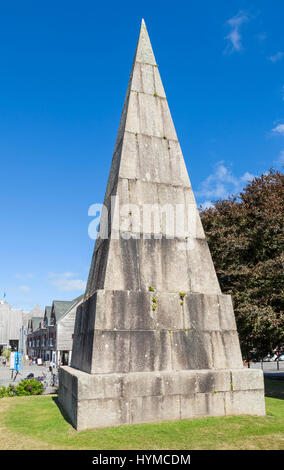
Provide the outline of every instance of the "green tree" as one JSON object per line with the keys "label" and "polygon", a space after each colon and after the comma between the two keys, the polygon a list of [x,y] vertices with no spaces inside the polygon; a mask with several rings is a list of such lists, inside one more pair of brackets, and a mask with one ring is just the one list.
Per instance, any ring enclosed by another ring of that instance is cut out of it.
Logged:
{"label": "green tree", "polygon": [[248,360],[254,355],[259,359],[265,356],[284,342],[284,277],[283,273],[284,261],[284,254],[283,250],[284,242],[283,232],[284,224],[284,174],[272,169],[268,173],[255,178],[247,185],[241,193],[226,200],[216,201],[212,207],[201,211],[201,216],[222,291],[232,295],[243,357]]}
{"label": "green tree", "polygon": [[8,361],[10,358],[11,354],[11,350],[9,349],[5,349],[4,351],[3,349],[2,356],[5,357]]}

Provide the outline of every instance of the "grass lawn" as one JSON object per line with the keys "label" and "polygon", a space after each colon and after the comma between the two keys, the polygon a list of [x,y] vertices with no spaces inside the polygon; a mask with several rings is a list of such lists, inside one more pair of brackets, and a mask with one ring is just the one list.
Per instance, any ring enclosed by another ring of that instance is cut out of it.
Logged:
{"label": "grass lawn", "polygon": [[84,431],[75,431],[71,425],[65,420],[56,404],[56,397],[46,396],[6,398],[0,399],[0,449],[88,449],[92,450],[121,449],[185,449],[284,449],[284,381],[265,379],[267,417],[247,416],[213,417],[152,424],[129,425]]}

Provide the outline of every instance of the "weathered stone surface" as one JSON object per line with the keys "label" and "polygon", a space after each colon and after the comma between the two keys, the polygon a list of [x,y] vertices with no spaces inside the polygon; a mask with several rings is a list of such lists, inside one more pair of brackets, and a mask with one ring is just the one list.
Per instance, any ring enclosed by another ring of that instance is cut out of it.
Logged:
{"label": "weathered stone surface", "polygon": [[204,369],[209,368],[210,364],[208,354],[208,350],[206,347],[206,338],[204,334],[197,331],[189,331],[180,330],[171,332],[172,340],[172,352],[173,370],[181,370]]}
{"label": "weathered stone surface", "polygon": [[[142,24],[140,36],[125,101],[104,202],[110,208],[111,195],[118,198],[120,204],[138,205],[138,215],[133,208],[119,217],[118,228],[111,222],[108,228],[111,239],[106,241],[98,237],[90,271],[87,288],[88,295],[92,295],[97,289],[116,290],[147,290],[149,285],[154,285],[158,291],[175,292],[183,290],[194,292],[221,293],[202,226],[186,168],[154,57],[146,28]],[[177,211],[176,206],[183,204],[184,212],[182,217],[176,216],[175,239],[167,239],[171,231],[165,217],[165,206],[170,205]],[[157,218],[159,226],[142,224],[146,205],[158,204]],[[188,245],[188,232],[194,248],[188,250],[183,249]],[[117,240],[113,238],[119,228],[123,230]],[[126,233],[139,240],[123,239]],[[153,234],[161,236],[161,240],[153,239]]]}
{"label": "weathered stone surface", "polygon": [[213,331],[210,333],[211,343],[213,369],[228,369],[230,366],[230,362],[228,362],[224,346],[224,342],[222,332],[217,331]]}
{"label": "weathered stone surface", "polygon": [[[88,372],[96,373],[107,372],[105,373],[150,370],[175,370],[208,368],[223,369],[229,367],[240,368],[242,365],[236,330],[220,330],[220,315],[218,303],[221,296],[217,295],[194,294],[183,292],[174,293],[141,291],[113,291],[99,290],[92,296],[78,309],[75,328],[74,351],[72,362],[72,366]],[[229,317],[234,314],[230,307],[223,314]]]}
{"label": "weathered stone surface", "polygon": [[156,309],[153,313],[156,320],[155,324],[156,328],[161,329],[169,330],[184,329],[184,315],[183,308],[181,302],[180,295],[177,293],[170,293],[158,292],[151,296],[157,299]]}
{"label": "weathered stone surface", "polygon": [[[74,426],[78,429],[84,429],[125,424],[173,420],[206,416],[217,416],[235,414],[251,414],[264,415],[265,411],[262,385],[259,379],[259,371],[250,371],[246,369],[221,371],[212,370],[186,371],[139,372],[116,374],[89,374],[64,365],[60,370],[60,379],[59,400],[68,414]],[[231,377],[243,375],[244,381],[249,380],[250,372],[256,372],[254,379],[258,380],[257,389],[237,390],[233,391]]]}
{"label": "weathered stone surface", "polygon": [[261,370],[243,369],[238,370],[232,370],[232,390],[263,390],[264,384],[263,373]]}
{"label": "weathered stone surface", "polygon": [[80,398],[80,400],[98,399],[109,398],[115,399],[121,397],[122,383],[122,376],[119,374],[82,374],[78,376],[77,383],[78,383],[77,387],[74,391],[73,395]]}
{"label": "weathered stone surface", "polygon": [[104,285],[100,283],[97,289],[116,290],[147,290],[152,284],[158,291],[167,292],[177,292],[184,291],[213,294],[220,294],[220,290],[211,258],[207,263],[202,255],[209,253],[208,247],[204,240],[198,238],[193,241],[195,249],[189,250],[184,249],[185,241],[181,239],[168,239],[162,235],[162,239],[128,239],[110,240],[109,246],[108,261],[105,271]]}
{"label": "weathered stone surface", "polygon": [[188,419],[192,418],[197,417],[196,412],[196,399],[194,394],[194,396],[184,394],[186,395],[180,395],[180,419]]}
{"label": "weathered stone surface", "polygon": [[213,371],[209,370],[200,370],[196,372],[197,380],[197,393],[201,393],[228,391],[232,390],[231,389],[231,376],[228,370]]}
{"label": "weathered stone surface", "polygon": [[152,308],[151,293],[144,291],[100,291],[100,308],[97,312],[95,327],[96,329],[125,330],[153,330],[154,326],[154,317]]}
{"label": "weathered stone surface", "polygon": [[234,314],[233,309],[231,296],[222,294],[223,295],[218,295],[219,311],[220,326],[222,330],[229,330],[236,331],[236,323]]}
{"label": "weathered stone surface", "polygon": [[141,30],[135,56],[135,61],[136,63],[140,62],[144,64],[156,65],[155,57],[153,52],[148,34],[144,20],[142,20]]}
{"label": "weathered stone surface", "polygon": [[225,399],[224,401],[225,394],[222,392],[212,392],[210,393],[196,393],[195,410],[195,416],[199,417],[208,416],[225,416]]}
{"label": "weathered stone surface", "polygon": [[242,414],[259,415],[265,415],[265,406],[263,389],[259,390],[232,391],[225,394],[225,411],[226,415],[238,415]]}
{"label": "weathered stone surface", "polygon": [[144,373],[134,373],[136,372],[125,375],[122,379],[122,396],[127,398],[131,397],[154,396],[159,396],[163,394],[163,376],[159,373],[150,373],[152,374]]}
{"label": "weathered stone surface", "polygon": [[193,397],[197,390],[197,380],[196,371],[182,370],[184,371],[173,371],[169,373],[168,372],[164,372],[160,374],[163,384],[163,395],[185,395]]}
{"label": "weathered stone surface", "polygon": [[198,329],[205,331],[213,331],[215,330],[220,331],[219,305],[218,296],[216,295],[195,294],[191,295],[185,295],[185,327],[189,328]]}
{"label": "weathered stone surface", "polygon": [[222,333],[222,337],[224,344],[225,355],[227,359],[227,361],[228,367],[235,368],[241,368],[243,365],[240,348],[239,342],[238,335],[237,331],[223,331]]}
{"label": "weathered stone surface", "polygon": [[166,396],[145,396],[131,399],[131,405],[130,423],[132,424],[148,422],[167,421],[172,420],[176,420],[180,419],[180,400],[179,396],[175,395],[170,395]]}
{"label": "weathered stone surface", "polygon": [[72,359],[71,363],[73,367],[83,370],[90,373],[91,372],[93,352],[94,336],[93,332],[95,323],[97,294],[96,294],[82,304],[77,308],[74,332],[72,355]]}
{"label": "weathered stone surface", "polygon": [[98,428],[108,426],[112,426],[129,423],[129,408],[128,403],[124,400],[102,398],[104,399],[87,400],[79,402],[78,407],[78,429]]}
{"label": "weathered stone surface", "polygon": [[71,367],[60,367],[59,400],[77,430],[115,425],[172,420],[196,417],[246,413],[264,415],[263,378],[260,371],[248,371],[243,368],[231,297],[222,295],[199,215],[194,196],[146,28],[143,22],[125,100],[104,200],[108,213],[102,213],[100,231],[94,250],[84,302],[77,310],[74,335]]}
{"label": "weathered stone surface", "polygon": [[91,373],[104,373],[127,372],[129,371],[130,336],[130,331],[123,331],[96,330],[94,337],[93,358],[92,362]]}

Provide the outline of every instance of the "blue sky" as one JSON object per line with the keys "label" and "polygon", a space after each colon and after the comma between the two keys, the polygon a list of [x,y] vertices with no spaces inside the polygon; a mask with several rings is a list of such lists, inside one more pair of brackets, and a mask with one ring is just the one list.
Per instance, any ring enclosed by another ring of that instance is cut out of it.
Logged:
{"label": "blue sky", "polygon": [[283,0],[265,1],[173,1],[113,2],[51,0],[47,2],[29,1],[0,2],[0,205],[1,209],[0,280],[0,299],[4,291],[12,306],[30,309],[35,302],[44,307],[56,299],[71,299],[83,293],[95,242],[88,237],[88,207],[103,200],[115,140],[142,17],[145,19],[191,180],[199,203],[206,204],[240,190],[252,175],[258,175],[272,167],[280,169],[284,161],[284,41],[283,27],[284,7]]}

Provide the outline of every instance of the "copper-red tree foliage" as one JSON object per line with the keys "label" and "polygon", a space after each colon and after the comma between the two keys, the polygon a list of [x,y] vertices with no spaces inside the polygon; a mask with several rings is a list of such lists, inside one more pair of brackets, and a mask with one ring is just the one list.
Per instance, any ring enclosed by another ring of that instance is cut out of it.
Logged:
{"label": "copper-red tree foliage", "polygon": [[243,357],[247,359],[254,357],[261,359],[276,348],[282,349],[284,338],[284,269],[283,235],[284,223],[284,174],[272,169],[268,173],[254,178],[244,189],[241,193],[226,200],[216,201],[212,207],[201,211],[201,216],[220,284],[223,293],[232,295]]}

